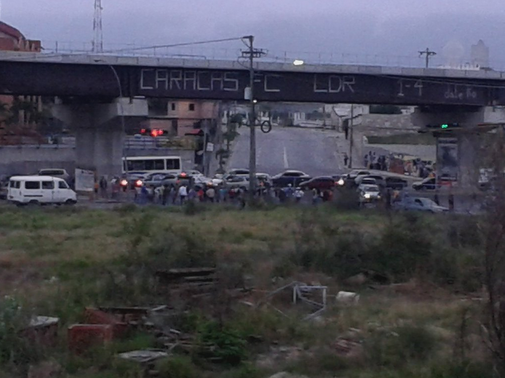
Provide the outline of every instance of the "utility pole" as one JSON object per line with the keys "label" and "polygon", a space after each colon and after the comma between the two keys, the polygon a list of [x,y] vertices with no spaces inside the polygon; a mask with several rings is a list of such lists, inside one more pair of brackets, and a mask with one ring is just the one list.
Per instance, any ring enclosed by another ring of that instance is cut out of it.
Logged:
{"label": "utility pole", "polygon": [[266,53],[263,50],[254,48],[254,36],[244,36],[243,39],[248,40],[248,50],[242,51],[242,56],[249,58],[249,67],[250,79],[249,84],[250,92],[249,90],[250,100],[250,117],[249,121],[250,131],[250,144],[249,167],[249,192],[250,200],[254,198],[256,186],[256,136],[255,132],[256,114],[255,103],[256,105],[256,100],[254,96],[254,78],[255,74],[254,65],[254,57],[260,57]]}
{"label": "utility pole", "polygon": [[348,126],[350,130],[350,143],[349,162],[349,168],[351,168],[352,170],[353,164],[353,130],[354,110],[354,106],[355,105],[351,104],[351,114],[350,123]]}
{"label": "utility pole", "polygon": [[430,51],[429,48],[425,48],[427,49],[423,51],[419,51],[420,57],[421,57],[424,55],[426,55],[425,60],[425,67],[428,68],[429,66],[429,61],[431,57],[436,55],[437,53],[433,51]]}

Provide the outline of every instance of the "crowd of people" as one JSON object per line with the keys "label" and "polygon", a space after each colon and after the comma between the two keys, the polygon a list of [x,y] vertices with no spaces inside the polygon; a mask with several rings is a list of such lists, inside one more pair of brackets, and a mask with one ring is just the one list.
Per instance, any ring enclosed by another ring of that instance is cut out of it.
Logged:
{"label": "crowd of people", "polygon": [[[248,187],[228,187],[224,184],[217,185],[185,183],[155,186],[148,186],[144,185],[134,188],[121,186],[120,179],[116,177],[111,180],[101,177],[95,184],[95,198],[118,200],[127,198],[140,205],[154,204],[164,206],[180,206],[189,202],[200,203],[222,203],[235,204],[244,207],[249,194]],[[284,187],[274,187],[270,184],[261,182],[256,189],[255,197],[269,203],[275,203],[284,204],[306,202],[315,204],[332,201],[333,197],[333,190],[310,189],[304,190],[300,187],[294,187],[291,183]]]}

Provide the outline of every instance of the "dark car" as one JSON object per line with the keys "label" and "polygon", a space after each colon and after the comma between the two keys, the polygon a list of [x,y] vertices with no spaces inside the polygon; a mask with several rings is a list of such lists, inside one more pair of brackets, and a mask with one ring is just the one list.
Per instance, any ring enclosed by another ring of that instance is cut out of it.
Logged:
{"label": "dark car", "polygon": [[392,189],[395,190],[401,190],[408,186],[408,185],[407,181],[398,177],[386,177],[385,180],[386,188]]}
{"label": "dark car", "polygon": [[147,175],[143,180],[142,179],[144,185],[148,187],[158,187],[164,185],[171,185],[171,184],[175,185],[177,181],[177,175],[173,174],[155,173]]}
{"label": "dark car", "polygon": [[299,186],[304,189],[314,189],[324,190],[333,189],[335,186],[335,180],[331,177],[324,176],[320,177],[315,177],[307,181],[301,183]]}
{"label": "dark car", "polygon": [[426,190],[435,190],[437,189],[437,185],[436,178],[428,178],[418,182],[416,182],[412,184],[412,188],[415,190],[419,191]]}
{"label": "dark car", "polygon": [[299,171],[292,170],[288,170],[273,177],[272,180],[274,187],[286,187],[290,184],[293,186],[299,186],[302,182],[310,180],[311,176],[308,175],[303,172]]}
{"label": "dark car", "polygon": [[420,211],[434,213],[442,213],[450,211],[448,208],[437,205],[433,200],[427,198],[415,197],[406,197],[403,201],[397,202],[393,204],[393,209],[400,211]]}

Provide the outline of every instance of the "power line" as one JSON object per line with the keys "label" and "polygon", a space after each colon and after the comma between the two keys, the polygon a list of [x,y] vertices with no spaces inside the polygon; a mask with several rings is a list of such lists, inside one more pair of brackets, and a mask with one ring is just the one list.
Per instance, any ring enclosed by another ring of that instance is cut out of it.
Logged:
{"label": "power line", "polygon": [[107,51],[110,52],[134,51],[162,48],[166,48],[186,46],[200,45],[205,44],[225,42],[232,41],[243,40],[239,36],[234,38],[219,39],[193,42],[180,43],[174,44],[160,45],[156,45],[144,47],[132,48],[113,50]]}

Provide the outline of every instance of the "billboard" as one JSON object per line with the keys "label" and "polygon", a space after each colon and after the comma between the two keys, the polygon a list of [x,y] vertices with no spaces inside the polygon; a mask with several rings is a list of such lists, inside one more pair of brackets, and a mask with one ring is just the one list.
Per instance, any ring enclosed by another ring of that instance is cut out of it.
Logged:
{"label": "billboard", "polygon": [[438,181],[458,181],[459,164],[458,147],[458,139],[456,138],[442,137],[437,139],[437,173]]}
{"label": "billboard", "polygon": [[94,190],[95,175],[94,171],[85,170],[76,168],[75,171],[75,190],[81,192],[93,192]]}

